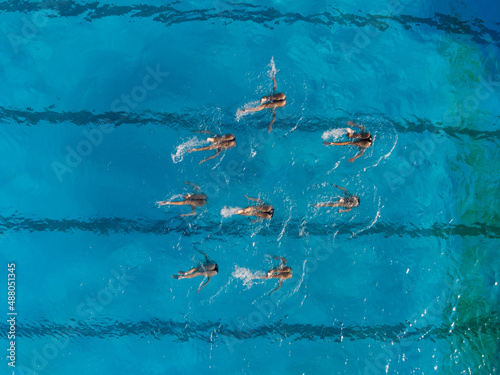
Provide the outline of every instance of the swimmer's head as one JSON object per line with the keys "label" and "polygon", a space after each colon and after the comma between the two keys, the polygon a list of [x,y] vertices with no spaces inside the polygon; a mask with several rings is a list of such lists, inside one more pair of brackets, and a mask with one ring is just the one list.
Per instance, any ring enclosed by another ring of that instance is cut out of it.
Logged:
{"label": "swimmer's head", "polygon": [[354,133],[354,131],[352,129],[348,128],[346,128],[347,133],[350,134]]}
{"label": "swimmer's head", "polygon": [[360,199],[357,195],[355,198],[357,202],[358,207],[360,204]]}

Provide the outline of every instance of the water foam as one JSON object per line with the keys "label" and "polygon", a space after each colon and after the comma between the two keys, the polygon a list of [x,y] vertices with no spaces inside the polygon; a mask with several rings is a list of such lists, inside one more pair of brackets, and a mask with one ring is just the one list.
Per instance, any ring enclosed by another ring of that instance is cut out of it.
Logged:
{"label": "water foam", "polygon": [[272,57],[270,62],[268,66],[270,67],[269,73],[269,77],[272,79],[277,73],[277,70],[275,66],[274,57]]}
{"label": "water foam", "polygon": [[239,122],[239,121],[242,117],[254,112],[244,111],[247,109],[257,107],[259,104],[260,106],[260,101],[254,101],[256,100],[249,102],[244,105],[243,108],[238,109],[236,113],[236,121]]}
{"label": "water foam", "polygon": [[235,215],[237,211],[241,209],[240,207],[230,207],[224,206],[221,210],[221,215],[225,218]]}
{"label": "water foam", "polygon": [[335,140],[341,137],[346,134],[347,134],[347,129],[349,128],[342,128],[338,129],[333,129],[325,131],[322,135],[322,139],[326,141],[327,139],[332,138]]}
{"label": "water foam", "polygon": [[242,280],[244,285],[245,286],[249,288],[253,285],[255,279],[258,279],[259,276],[263,276],[266,275],[262,272],[258,272],[260,271],[254,273],[249,270],[249,269],[242,267],[235,266],[235,269],[232,274],[233,277]]}
{"label": "water foam", "polygon": [[183,160],[184,156],[189,149],[200,146],[205,143],[205,140],[199,140],[198,138],[194,137],[192,138],[191,138],[187,141],[177,146],[176,152],[175,154],[171,154],[172,159],[174,163],[178,163]]}

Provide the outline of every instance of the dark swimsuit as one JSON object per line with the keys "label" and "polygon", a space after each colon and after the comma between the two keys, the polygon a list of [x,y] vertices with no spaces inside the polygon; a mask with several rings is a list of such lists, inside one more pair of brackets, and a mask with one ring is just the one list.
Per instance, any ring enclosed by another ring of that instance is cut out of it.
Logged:
{"label": "dark swimsuit", "polygon": [[269,214],[271,217],[272,218],[274,214],[274,208],[271,209],[271,210],[266,213]]}

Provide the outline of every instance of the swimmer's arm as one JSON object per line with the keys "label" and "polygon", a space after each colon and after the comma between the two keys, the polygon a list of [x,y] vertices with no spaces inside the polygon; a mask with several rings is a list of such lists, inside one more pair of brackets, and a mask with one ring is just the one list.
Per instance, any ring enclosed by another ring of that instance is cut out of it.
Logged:
{"label": "swimmer's arm", "polygon": [[272,127],[275,121],[276,117],[276,113],[277,112],[273,111],[273,118],[271,122],[268,127],[268,132],[269,134],[272,130]]}
{"label": "swimmer's arm", "polygon": [[194,190],[198,192],[201,192],[201,188],[197,185],[193,183],[186,181],[185,184],[193,186]]}
{"label": "swimmer's arm", "polygon": [[207,161],[216,157],[221,153],[222,149],[218,148],[216,154],[209,157],[199,162],[199,164],[201,164]]}
{"label": "swimmer's arm", "polygon": [[264,203],[261,199],[257,198],[247,197],[249,196],[244,195],[247,199],[260,203],[264,204]]}
{"label": "swimmer's arm", "polygon": [[283,266],[285,266],[287,262],[287,260],[286,259],[282,257],[275,256],[272,258],[281,260]]}
{"label": "swimmer's arm", "polygon": [[197,293],[199,293],[202,288],[209,283],[209,282],[211,278],[211,276],[208,276],[208,280],[202,285],[198,288]]}
{"label": "swimmer's arm", "polygon": [[362,156],[365,150],[364,148],[362,149],[361,149],[359,153],[355,156],[349,159],[348,158],[348,162],[352,162],[361,156]]}
{"label": "swimmer's arm", "polygon": [[179,216],[181,217],[192,216],[196,215],[195,208],[195,206],[193,205],[190,207],[192,208],[192,212],[188,214],[183,214]]}
{"label": "swimmer's arm", "polygon": [[352,210],[352,207],[347,209],[341,210],[337,211],[340,213],[348,212]]}
{"label": "swimmer's arm", "polygon": [[280,289],[283,283],[283,280],[280,280],[278,287],[272,291],[269,295],[270,295],[279,289]]}
{"label": "swimmer's arm", "polygon": [[357,124],[352,121],[348,121],[346,125],[353,126],[360,128],[364,133],[366,131],[364,126],[362,125]]}
{"label": "swimmer's arm", "polygon": [[344,191],[345,195],[347,196],[348,194],[347,190],[345,188],[337,186],[337,185],[332,184],[332,186],[333,186],[343,191]]}

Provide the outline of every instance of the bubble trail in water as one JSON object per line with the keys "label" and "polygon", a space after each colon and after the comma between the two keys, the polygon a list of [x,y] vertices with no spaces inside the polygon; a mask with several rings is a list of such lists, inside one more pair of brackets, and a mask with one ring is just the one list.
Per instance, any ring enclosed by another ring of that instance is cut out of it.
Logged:
{"label": "bubble trail in water", "polygon": [[258,278],[265,275],[263,272],[259,272],[259,271],[254,273],[249,270],[249,269],[242,267],[235,266],[235,270],[233,271],[232,276],[235,278],[241,279],[243,282],[244,286],[251,287],[256,279],[260,279]]}
{"label": "bubble trail in water", "polygon": [[260,101],[256,101],[254,100],[244,105],[243,108],[237,110],[236,115],[236,120],[238,123],[240,119],[244,116],[255,112],[246,111],[244,110],[251,108],[258,107],[256,106],[260,105]]}
{"label": "bubble trail in water", "polygon": [[225,218],[235,215],[237,211],[241,209],[240,207],[228,207],[224,206],[221,210],[221,215]]}
{"label": "bubble trail in water", "polygon": [[349,128],[342,128],[338,129],[333,129],[325,131],[321,136],[323,140],[324,140],[331,139],[329,138],[337,139],[347,134],[347,129]]}
{"label": "bubble trail in water", "polygon": [[203,145],[205,142],[205,140],[199,140],[198,138],[194,137],[176,147],[176,152],[175,154],[171,154],[172,159],[174,163],[178,163],[183,160],[184,156],[187,152],[187,150],[196,147]]}
{"label": "bubble trail in water", "polygon": [[271,79],[276,75],[277,71],[277,70],[275,66],[274,57],[272,57],[269,65],[268,66],[270,67],[269,76]]}

